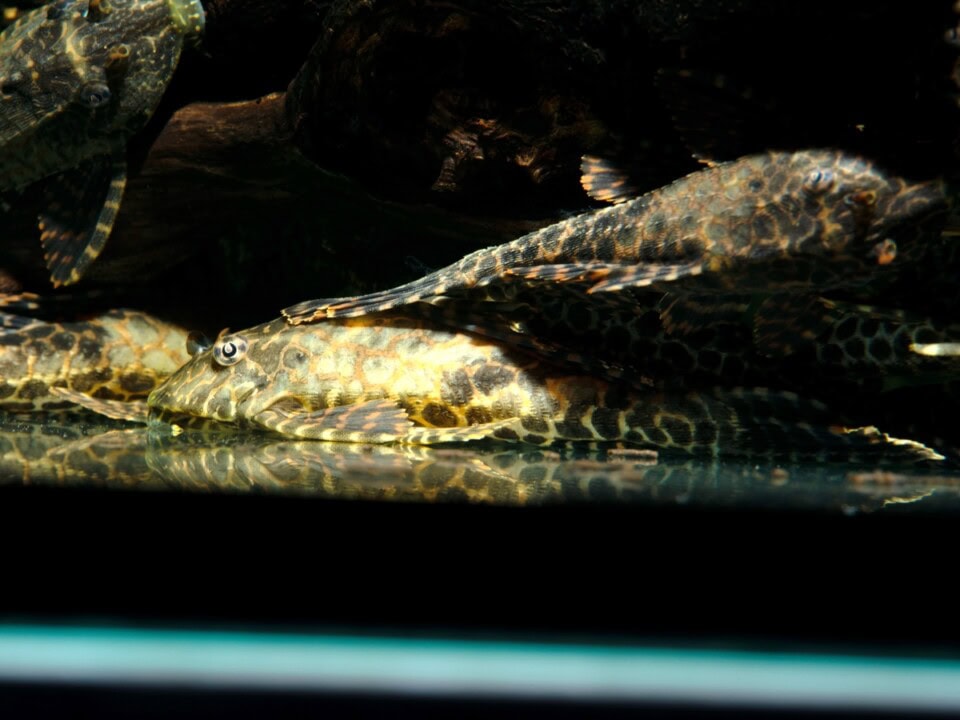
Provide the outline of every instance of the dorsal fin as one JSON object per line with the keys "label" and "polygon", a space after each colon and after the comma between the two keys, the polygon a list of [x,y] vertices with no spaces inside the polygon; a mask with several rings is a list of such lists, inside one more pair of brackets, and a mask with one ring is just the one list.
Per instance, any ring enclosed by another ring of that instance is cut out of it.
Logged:
{"label": "dorsal fin", "polygon": [[581,161],[581,185],[586,193],[593,199],[614,204],[619,204],[637,196],[639,192],[631,183],[627,173],[606,159],[591,155],[583,155]]}

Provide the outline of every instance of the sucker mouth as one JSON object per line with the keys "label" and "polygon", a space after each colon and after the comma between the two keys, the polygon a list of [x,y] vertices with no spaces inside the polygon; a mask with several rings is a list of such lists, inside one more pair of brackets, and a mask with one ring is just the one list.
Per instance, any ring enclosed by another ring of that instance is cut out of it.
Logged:
{"label": "sucker mouth", "polygon": [[148,420],[148,425],[155,423],[169,425],[187,425],[191,420],[196,419],[191,414],[156,408],[150,408],[150,412]]}
{"label": "sucker mouth", "polygon": [[147,421],[147,427],[177,436],[186,430],[196,431],[232,432],[232,424],[228,422],[174,411],[153,409]]}

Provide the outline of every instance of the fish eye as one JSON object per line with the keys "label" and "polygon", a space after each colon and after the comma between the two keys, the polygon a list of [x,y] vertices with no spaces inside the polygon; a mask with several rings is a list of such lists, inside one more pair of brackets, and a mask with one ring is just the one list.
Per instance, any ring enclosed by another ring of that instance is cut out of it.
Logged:
{"label": "fish eye", "polygon": [[825,192],[833,185],[835,177],[833,171],[828,169],[816,169],[809,172],[804,180],[803,187],[807,192],[817,194]]}
{"label": "fish eye", "polygon": [[222,366],[230,366],[235,364],[241,360],[246,353],[248,345],[247,341],[241,336],[230,336],[222,339],[214,346],[213,353],[214,358],[217,363]]}
{"label": "fish eye", "polygon": [[207,336],[200,332],[191,332],[186,339],[186,350],[191,357],[208,350],[212,346],[212,342]]}
{"label": "fish eye", "polygon": [[106,85],[98,84],[93,84],[84,87],[80,98],[82,103],[88,107],[94,109],[108,103],[111,97],[111,93],[109,89]]}

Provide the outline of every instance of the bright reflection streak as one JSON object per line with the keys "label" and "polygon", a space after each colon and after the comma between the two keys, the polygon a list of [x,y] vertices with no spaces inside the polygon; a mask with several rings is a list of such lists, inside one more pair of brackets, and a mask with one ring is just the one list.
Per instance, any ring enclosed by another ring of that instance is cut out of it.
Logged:
{"label": "bright reflection streak", "polygon": [[805,708],[960,711],[960,662],[870,658],[845,655],[704,651],[636,647],[303,635],[0,626],[0,681],[90,683],[250,690],[337,691],[392,693],[447,697],[542,698],[588,701],[643,702]]}

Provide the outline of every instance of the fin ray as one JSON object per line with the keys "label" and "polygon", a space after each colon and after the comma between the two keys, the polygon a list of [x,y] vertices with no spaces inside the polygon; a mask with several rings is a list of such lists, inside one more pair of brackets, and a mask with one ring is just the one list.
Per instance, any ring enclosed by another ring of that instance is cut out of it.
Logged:
{"label": "fin ray", "polygon": [[63,173],[49,181],[45,189],[46,205],[40,216],[41,243],[52,283],[56,287],[77,282],[104,248],[113,227],[126,184],[126,162],[121,152],[112,157],[101,156]]}
{"label": "fin ray", "polygon": [[499,430],[510,427],[519,427],[519,421],[516,417],[504,420],[461,427],[443,428],[413,427],[404,439],[403,443],[427,445],[476,441],[495,437],[495,433]]}
{"label": "fin ray", "polygon": [[141,423],[147,423],[149,411],[146,401],[120,401],[95,398],[71,389],[62,387],[50,387],[50,393],[82,407],[112,419]]}
{"label": "fin ray", "polygon": [[779,455],[790,454],[800,457],[815,457],[820,459],[849,461],[859,458],[897,462],[942,461],[944,456],[922,443],[907,439],[893,437],[873,426],[848,426],[841,417],[819,401],[802,397],[790,392],[768,390],[764,388],[714,389],[713,396],[734,411],[739,429],[737,443],[746,454],[761,454],[768,452]]}
{"label": "fin ray", "polygon": [[606,159],[591,155],[583,155],[581,161],[581,185],[585,191],[592,199],[613,204],[619,204],[639,195],[638,189],[632,185],[626,172],[616,167]]}
{"label": "fin ray", "polygon": [[405,410],[392,400],[376,400],[312,410],[306,408],[293,398],[278,401],[255,416],[253,420],[264,427],[289,437],[346,442],[388,443],[402,440],[412,425]]}

